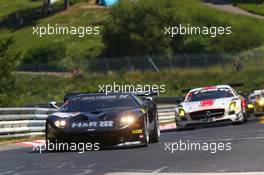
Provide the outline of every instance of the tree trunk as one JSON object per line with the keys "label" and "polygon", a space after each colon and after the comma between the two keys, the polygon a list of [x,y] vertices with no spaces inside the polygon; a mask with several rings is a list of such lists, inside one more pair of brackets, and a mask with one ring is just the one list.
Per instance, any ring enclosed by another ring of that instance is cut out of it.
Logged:
{"label": "tree trunk", "polygon": [[69,9],[70,5],[70,4],[69,0],[64,0],[64,9],[67,10]]}

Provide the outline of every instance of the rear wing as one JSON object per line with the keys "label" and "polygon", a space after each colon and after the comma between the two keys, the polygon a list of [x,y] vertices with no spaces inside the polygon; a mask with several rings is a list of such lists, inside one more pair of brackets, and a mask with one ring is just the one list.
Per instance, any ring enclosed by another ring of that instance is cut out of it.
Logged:
{"label": "rear wing", "polygon": [[[244,83],[229,83],[231,84],[226,84],[232,87],[233,88],[240,87],[244,86]],[[187,89],[182,89],[182,93],[187,93],[193,89],[195,88],[185,88]],[[210,86],[209,85],[209,87],[210,87]]]}
{"label": "rear wing", "polygon": [[187,93],[191,90],[195,88],[185,88],[187,89],[182,89],[181,93],[182,92],[183,93]]}
{"label": "rear wing", "polygon": [[240,87],[244,86],[244,83],[230,83],[232,84],[227,84],[230,86],[234,88],[236,87]]}
{"label": "rear wing", "polygon": [[[124,92],[124,93],[128,93],[138,96],[143,97],[154,96],[158,96],[159,94],[159,92],[154,92],[150,91],[152,92],[146,91],[142,91],[138,92]],[[101,93],[99,92],[75,92],[73,93],[66,93],[64,96],[64,102],[65,102],[72,97],[77,95],[86,94],[97,93]],[[121,93],[123,92],[110,92],[113,93]]]}

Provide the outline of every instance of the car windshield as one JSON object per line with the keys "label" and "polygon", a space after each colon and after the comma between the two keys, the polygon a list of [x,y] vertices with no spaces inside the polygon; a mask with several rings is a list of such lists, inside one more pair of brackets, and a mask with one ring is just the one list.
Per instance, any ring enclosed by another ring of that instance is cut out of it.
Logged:
{"label": "car windshield", "polygon": [[234,96],[232,92],[230,91],[232,90],[226,89],[217,89],[215,90],[202,90],[191,92],[189,93],[187,98],[186,99],[187,102],[200,101],[206,100],[213,99],[223,98],[232,97]]}
{"label": "car windshield", "polygon": [[260,97],[260,95],[254,95],[248,98],[252,99],[251,100],[259,99]]}
{"label": "car windshield", "polygon": [[139,105],[134,98],[130,95],[88,95],[86,96],[78,96],[70,98],[69,100],[65,102],[61,108],[61,112],[78,112],[97,111],[112,108],[129,108],[136,107]]}

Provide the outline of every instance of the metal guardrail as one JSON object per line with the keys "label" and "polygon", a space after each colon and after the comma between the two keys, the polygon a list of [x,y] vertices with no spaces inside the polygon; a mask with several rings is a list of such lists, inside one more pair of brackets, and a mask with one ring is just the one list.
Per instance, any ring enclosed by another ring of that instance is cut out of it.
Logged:
{"label": "metal guardrail", "polygon": [[56,111],[56,110],[51,109],[47,108],[0,108],[0,138],[14,137],[35,136],[40,135],[44,135],[45,125],[45,120],[49,114]]}
{"label": "metal guardrail", "polygon": [[159,104],[158,107],[158,112],[159,120],[160,124],[166,123],[175,122],[175,104]]}
{"label": "metal guardrail", "polygon": [[[0,108],[0,138],[17,137],[31,136],[35,136],[44,135],[45,125],[46,119],[48,115],[56,111],[57,110],[46,108]],[[175,122],[175,105],[171,104],[163,105],[159,104],[161,105],[158,105],[158,111],[159,119],[161,124],[166,123]]]}

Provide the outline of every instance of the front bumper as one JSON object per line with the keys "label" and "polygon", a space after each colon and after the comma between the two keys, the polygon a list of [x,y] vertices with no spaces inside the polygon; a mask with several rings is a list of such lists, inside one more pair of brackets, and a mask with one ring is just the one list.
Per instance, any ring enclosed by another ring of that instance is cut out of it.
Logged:
{"label": "front bumper", "polygon": [[208,125],[217,123],[234,122],[239,122],[243,121],[243,113],[241,112],[238,113],[230,115],[225,115],[221,117],[213,118],[204,119],[200,120],[186,120],[176,121],[177,126],[180,128],[192,127],[202,125]]}
{"label": "front bumper", "polygon": [[130,146],[143,145],[145,144],[144,139],[145,141],[144,129],[140,127],[136,126],[129,126],[124,128],[118,129],[116,129],[116,128],[111,131],[92,131],[78,130],[62,129],[56,128],[50,124],[47,124],[48,133],[46,133],[46,139],[53,142],[64,143],[99,143],[101,147],[108,148],[117,147]]}
{"label": "front bumper", "polygon": [[254,113],[258,115],[260,115],[264,114],[264,106],[262,106],[256,105],[254,109]]}

